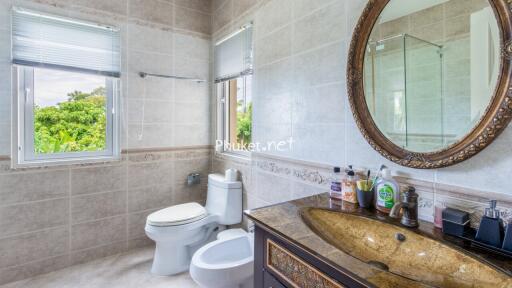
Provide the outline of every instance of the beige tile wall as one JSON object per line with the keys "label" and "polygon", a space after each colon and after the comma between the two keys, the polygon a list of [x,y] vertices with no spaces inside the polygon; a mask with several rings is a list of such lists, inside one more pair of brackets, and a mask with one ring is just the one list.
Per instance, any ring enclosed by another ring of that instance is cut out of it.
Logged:
{"label": "beige tile wall", "polygon": [[[228,168],[238,169],[244,186],[244,208],[251,209],[326,191],[326,185],[304,181],[295,181],[290,178],[292,171],[288,166],[280,167],[271,164],[263,169],[259,166],[260,158],[270,154],[295,160],[306,159],[319,163],[345,163],[345,152],[337,149],[335,145],[343,143],[346,131],[345,109],[347,105],[346,99],[340,96],[346,93],[344,66],[346,62],[347,32],[352,25],[346,16],[360,13],[362,6],[361,1],[345,1],[275,0],[247,1],[226,0],[213,2],[213,39],[218,39],[230,33],[247,22],[254,21],[254,43],[255,71],[253,83],[254,115],[253,135],[256,142],[278,141],[285,140],[293,136],[294,143],[293,150],[265,153],[254,155],[251,160],[217,154],[213,160],[213,171],[222,172]],[[357,21],[357,16],[349,18]]]}
{"label": "beige tile wall", "polygon": [[[390,167],[403,183],[415,185],[422,195],[421,217],[426,220],[432,220],[434,203],[448,203],[452,206],[462,206],[476,215],[482,211],[486,199],[493,198],[498,199],[504,209],[502,217],[510,217],[512,193],[508,184],[512,169],[512,157],[509,152],[512,139],[512,127],[508,128],[492,145],[471,159],[451,167],[434,170],[419,170],[402,167],[388,161],[370,147],[362,136],[354,122],[351,111],[348,107],[345,80],[347,52],[353,30],[367,0],[327,0],[323,1],[299,0],[265,0],[255,1],[243,12],[234,12],[234,7],[239,4],[237,0],[219,0],[213,2],[213,39],[218,39],[236,30],[240,25],[254,20],[255,50],[255,73],[253,82],[254,116],[254,141],[261,142],[286,139],[292,135],[295,142],[294,150],[275,153],[263,152],[247,159],[215,154],[213,162],[213,171],[221,172],[228,168],[239,169],[244,184],[245,208],[251,209],[303,196],[328,191],[329,167],[353,165],[362,169],[377,169],[382,163]],[[469,1],[453,1],[461,10],[468,9],[462,4]],[[475,3],[482,0],[471,0]]]}
{"label": "beige tile wall", "polygon": [[[192,201],[204,203],[206,196],[206,176],[210,170],[211,148],[179,149],[157,152],[141,152],[124,154],[121,162],[82,166],[78,165],[61,167],[23,170],[11,170],[9,161],[2,161],[0,173],[0,253],[0,283],[4,283],[25,278],[41,272],[45,272],[116,253],[151,243],[145,236],[144,228],[146,216],[153,211],[173,205]],[[186,186],[186,175],[191,172],[199,172],[203,177],[200,185],[190,187]]]}
{"label": "beige tile wall", "polygon": [[[48,168],[11,170],[9,160],[0,161],[0,283],[14,281],[151,243],[145,236],[144,228],[146,216],[153,211],[175,204],[192,201],[205,202],[206,176],[210,170],[210,84],[148,78],[144,81],[136,74],[141,71],[164,74],[175,74],[210,79],[211,4],[209,0],[27,0],[0,0],[0,80],[0,147],[0,159],[7,159],[10,155],[10,102],[10,8],[14,5],[121,27],[122,35],[122,148],[125,152],[122,161],[91,165],[79,165]],[[201,185],[186,187],[186,174],[197,171],[203,176]]]}

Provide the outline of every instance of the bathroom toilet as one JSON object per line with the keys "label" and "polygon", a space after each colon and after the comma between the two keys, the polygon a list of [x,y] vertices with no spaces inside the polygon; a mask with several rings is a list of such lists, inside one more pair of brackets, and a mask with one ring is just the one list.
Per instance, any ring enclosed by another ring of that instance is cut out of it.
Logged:
{"label": "bathroom toilet", "polygon": [[157,275],[173,275],[188,270],[192,256],[197,249],[209,242],[215,240],[216,233],[224,229],[225,225],[232,225],[240,223],[242,219],[242,183],[237,181],[233,182],[225,180],[224,175],[212,174],[208,176],[208,187],[206,207],[194,202],[172,206],[155,212],[147,217],[145,229],[146,235],[156,243],[156,247],[151,272]]}
{"label": "bathroom toilet", "polygon": [[193,280],[203,288],[253,288],[254,251],[254,234],[245,232],[241,229],[231,229],[219,233],[216,240],[198,249],[193,256],[190,266],[190,274]]}

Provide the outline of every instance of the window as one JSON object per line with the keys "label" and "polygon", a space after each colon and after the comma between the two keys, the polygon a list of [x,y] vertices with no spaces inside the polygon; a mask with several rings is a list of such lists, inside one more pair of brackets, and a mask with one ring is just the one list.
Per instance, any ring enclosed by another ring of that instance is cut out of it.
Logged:
{"label": "window", "polygon": [[119,31],[113,28],[40,13],[15,7],[13,11],[13,60],[15,79],[18,86],[14,94],[17,107],[16,135],[14,141],[18,150],[16,164],[23,165],[90,161],[117,158],[119,154],[117,101],[119,92],[120,62]]}
{"label": "window", "polygon": [[252,75],[248,75],[224,81],[217,84],[221,98],[222,132],[223,130],[222,138],[226,144],[223,150],[228,150],[232,152],[237,151],[249,150],[249,145],[252,141],[252,102],[251,87]]}
{"label": "window", "polygon": [[244,27],[239,31],[216,44],[215,49],[215,79],[217,87],[218,107],[218,123],[217,150],[223,152],[248,153],[250,150],[250,144],[252,141],[252,73],[252,27],[249,25]]}

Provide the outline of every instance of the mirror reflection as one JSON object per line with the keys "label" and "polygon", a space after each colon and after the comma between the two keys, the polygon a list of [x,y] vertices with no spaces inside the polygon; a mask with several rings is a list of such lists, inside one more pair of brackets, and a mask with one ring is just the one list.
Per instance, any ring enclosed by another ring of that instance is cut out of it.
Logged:
{"label": "mirror reflection", "polygon": [[408,150],[416,152],[433,152],[444,148],[460,140],[470,132],[484,114],[497,84],[500,65],[500,41],[498,25],[492,8],[486,0],[391,0],[381,14],[372,31],[365,55],[364,80],[366,103],[375,123],[382,133],[395,144]]}

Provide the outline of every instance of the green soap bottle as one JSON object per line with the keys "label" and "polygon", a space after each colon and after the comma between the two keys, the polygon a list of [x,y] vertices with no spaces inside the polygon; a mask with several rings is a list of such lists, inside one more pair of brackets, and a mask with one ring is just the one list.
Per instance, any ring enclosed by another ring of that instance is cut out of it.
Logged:
{"label": "green soap bottle", "polygon": [[399,201],[400,192],[398,183],[395,181],[391,175],[391,171],[386,166],[381,170],[381,174],[377,182],[375,188],[376,209],[388,215],[395,203]]}

